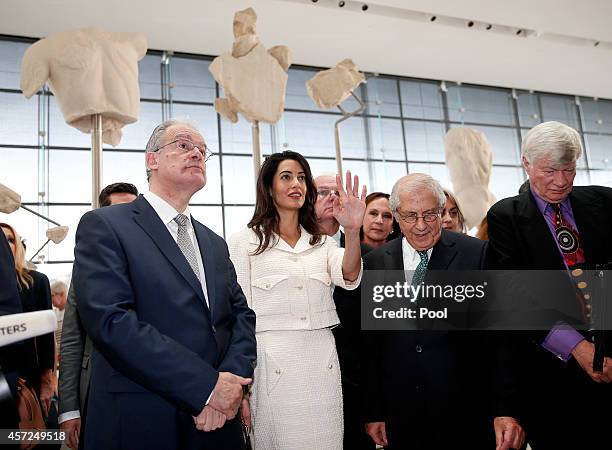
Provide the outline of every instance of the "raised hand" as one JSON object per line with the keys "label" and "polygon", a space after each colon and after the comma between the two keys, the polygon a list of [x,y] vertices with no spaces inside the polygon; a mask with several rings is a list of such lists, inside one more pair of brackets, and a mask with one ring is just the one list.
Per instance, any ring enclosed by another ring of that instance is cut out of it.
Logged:
{"label": "raised hand", "polygon": [[352,181],[351,171],[346,171],[346,190],[344,189],[340,175],[336,175],[336,179],[338,188],[339,196],[334,201],[332,205],[333,211],[333,215],[345,231],[356,230],[360,229],[363,223],[363,218],[365,211],[365,198],[367,194],[367,189],[365,185],[362,188],[361,198],[359,198],[359,179],[356,174]]}

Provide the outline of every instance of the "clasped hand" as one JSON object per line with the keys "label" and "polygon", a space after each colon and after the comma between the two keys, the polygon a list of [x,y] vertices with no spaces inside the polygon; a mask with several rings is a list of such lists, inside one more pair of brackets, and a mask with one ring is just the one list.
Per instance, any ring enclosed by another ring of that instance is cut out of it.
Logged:
{"label": "clasped hand", "polygon": [[243,386],[251,384],[252,378],[244,378],[229,372],[220,372],[217,382],[208,403],[197,417],[193,417],[197,429],[208,432],[222,427],[227,420],[233,419],[236,415],[241,403],[243,394]]}

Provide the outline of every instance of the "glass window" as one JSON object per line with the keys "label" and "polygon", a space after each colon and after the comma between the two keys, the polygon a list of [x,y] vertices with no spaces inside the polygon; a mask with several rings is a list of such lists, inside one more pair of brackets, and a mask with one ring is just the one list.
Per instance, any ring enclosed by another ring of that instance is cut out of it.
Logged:
{"label": "glass window", "polygon": [[206,184],[203,189],[195,193],[191,200],[191,203],[204,203],[208,204],[213,203],[222,204],[221,191],[220,160],[218,155],[215,155],[206,162]]}
{"label": "glass window", "polygon": [[[367,114],[378,116],[390,116],[399,117],[400,113],[399,106],[399,102],[397,86],[397,80],[383,77],[372,77],[367,80],[365,87],[367,91]],[[359,91],[355,93],[359,96]]]}
{"label": "glass window", "polygon": [[[518,140],[516,129],[485,126],[477,126],[471,125],[468,127],[484,133],[491,147],[493,154],[493,164],[505,164],[518,165],[520,160],[520,144]],[[459,125],[451,125],[451,127],[456,127]]]}
{"label": "glass window", "polygon": [[54,206],[49,206],[49,217],[64,225],[69,227],[69,232],[65,239],[59,244],[55,244],[51,242],[45,247],[46,255],[45,261],[74,261],[75,235],[81,216],[90,210],[90,206],[80,206],[70,205]]}
{"label": "glass window", "polygon": [[229,239],[234,234],[246,228],[248,223],[252,218],[254,210],[254,204],[249,206],[231,206],[225,207],[225,217],[226,231],[225,240]]}
{"label": "glass window", "polygon": [[[190,122],[197,126],[199,130],[203,135],[208,146],[210,146],[212,151],[218,153],[217,115],[212,106],[198,105],[173,104],[173,118]],[[152,127],[149,134],[153,131]]]}
{"label": "glass window", "polygon": [[[335,158],[333,159],[322,159],[306,158],[310,166],[313,177],[315,178],[323,174],[337,174],[337,166]],[[362,174],[355,174],[360,176],[360,178],[364,175]]]}
{"label": "glass window", "polygon": [[[223,156],[223,175],[224,203],[229,204],[255,204],[255,185],[253,169],[253,159],[249,156]],[[226,227],[227,225],[227,213],[226,215]]]}
{"label": "glass window", "polygon": [[447,97],[449,112],[449,120],[457,122],[472,122],[496,125],[514,125],[514,121],[511,92],[509,90],[493,89],[459,86],[454,85],[448,87]]}
{"label": "glass window", "polygon": [[375,192],[382,192],[390,194],[394,184],[403,176],[407,174],[406,164],[403,162],[399,163],[393,162],[373,162],[372,165],[373,169],[372,184],[368,188],[368,193]]}
{"label": "glass window", "polygon": [[440,120],[444,119],[442,98],[438,83],[427,82],[407,81],[401,80],[400,87],[403,117],[410,118]]}
{"label": "glass window", "polygon": [[50,282],[52,282],[59,279],[69,284],[71,279],[73,263],[60,263],[58,264],[37,264],[37,271],[45,274],[49,278]]}
{"label": "glass window", "polygon": [[[235,153],[251,155],[253,153],[252,134],[251,124],[242,117],[240,115],[237,123],[233,123],[221,117],[221,129],[223,149],[223,153]],[[260,123],[260,137],[262,150],[265,154],[271,146],[271,130],[269,124]]]}
{"label": "glass window", "polygon": [[147,54],[143,59],[139,61],[139,74],[140,96],[141,99],[161,99],[161,55],[157,54]]}
{"label": "glass window", "polygon": [[57,102],[56,96],[49,96],[49,145],[60,147],[78,147],[91,148],[92,144],[91,135],[84,133],[77,129],[67,124]]}
{"label": "glass window", "polygon": [[126,125],[122,130],[122,136],[120,144],[116,147],[124,149],[144,150],[152,132],[162,121],[161,103],[151,102],[140,102],[140,113],[138,121],[132,124]]}
{"label": "glass window", "polygon": [[223,225],[222,210],[221,206],[190,206],[189,208],[191,213],[194,218],[209,228],[218,235],[223,237]]}
{"label": "glass window", "polygon": [[[21,208],[10,214],[0,213],[0,222],[6,223],[12,226],[26,243],[26,259],[29,259],[46,240],[41,241],[39,237],[39,227],[43,230],[41,235],[44,236],[44,232],[47,228],[47,221],[39,218],[30,212]],[[44,214],[43,210],[36,206],[29,206],[29,208],[42,214]]]}
{"label": "glass window", "polygon": [[0,147],[0,182],[14,191],[18,193],[21,197],[21,201],[25,203],[38,201],[38,158],[39,150],[35,149],[19,148],[4,148]]}
{"label": "glass window", "polygon": [[[612,136],[606,135],[601,135],[585,134],[584,137],[586,142],[588,159],[589,161],[589,167],[595,169],[605,169],[609,170],[612,169]],[[580,166],[584,166],[584,158],[580,158],[582,163]]]}
{"label": "glass window", "polygon": [[537,94],[525,92],[518,92],[517,97],[518,113],[520,126],[523,127],[530,128],[542,122],[539,111]]}
{"label": "glass window", "polygon": [[[342,116],[329,114],[313,114],[298,112],[286,112],[284,116],[284,133],[290,148],[306,156],[325,156],[330,157],[335,156],[334,123]],[[355,157],[363,159],[366,155],[366,144],[364,126],[364,120],[360,118],[352,118],[340,123],[340,132],[341,146],[343,158]]]}
{"label": "glass window", "polygon": [[[585,184],[589,184],[600,185],[610,187],[612,187],[612,170],[592,170],[588,172],[590,176],[590,182],[584,183]],[[576,181],[575,184],[579,184]]]}
{"label": "glass window", "polygon": [[380,159],[405,160],[404,146],[402,134],[401,121],[392,119],[368,118],[367,121],[369,128],[369,133],[371,145],[370,158]]}
{"label": "glass window", "polygon": [[522,168],[504,167],[499,167],[493,166],[489,187],[490,191],[496,196],[497,200],[518,195],[518,190],[524,181],[526,179]]}
{"label": "glass window", "polygon": [[542,107],[542,121],[558,121],[566,124],[578,130],[577,110],[574,97],[557,95],[539,94]]}
{"label": "glass window", "polygon": [[409,173],[423,173],[428,174],[438,181],[444,187],[451,188],[452,190],[452,185],[448,171],[444,164],[416,163],[409,163]]}
{"label": "glass window", "polygon": [[444,144],[445,128],[443,123],[415,121],[405,121],[404,123],[408,161],[444,161]]}
{"label": "glass window", "polygon": [[91,191],[91,152],[83,150],[49,150],[49,190],[48,201],[54,203],[86,203],[90,204],[92,196]]}
{"label": "glass window", "polygon": [[103,153],[103,179],[102,188],[112,183],[123,182],[133,183],[141,194],[148,190],[148,184],[146,179],[145,156],[144,152],[121,151],[105,150]]}
{"label": "glass window", "polygon": [[290,109],[313,110],[317,110],[319,109],[307,93],[306,84],[307,81],[316,75],[317,71],[297,69],[290,69],[288,72],[288,78],[285,103],[285,108]]}
{"label": "glass window", "polygon": [[26,43],[0,40],[0,60],[2,63],[0,67],[0,88],[11,89],[20,89],[20,82],[21,62],[26,49],[32,44]]}
{"label": "glass window", "polygon": [[210,61],[201,59],[197,59],[177,57],[172,57],[170,66],[172,71],[172,99],[194,102],[200,102],[213,103],[216,97],[215,82],[211,74],[208,69]]}
{"label": "glass window", "polygon": [[0,143],[12,145],[38,145],[38,96],[34,96],[28,100],[21,94],[0,92]]}
{"label": "glass window", "polygon": [[591,98],[581,98],[581,109],[583,117],[584,132],[605,133],[612,133],[612,101],[608,100],[595,100]]}

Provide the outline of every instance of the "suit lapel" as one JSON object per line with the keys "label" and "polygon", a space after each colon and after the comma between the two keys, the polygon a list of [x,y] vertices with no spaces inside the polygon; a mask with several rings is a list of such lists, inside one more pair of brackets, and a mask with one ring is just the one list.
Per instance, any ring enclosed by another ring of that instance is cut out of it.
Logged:
{"label": "suit lapel", "polygon": [[606,219],[603,213],[604,207],[596,196],[588,196],[587,192],[579,190],[575,188],[570,195],[570,202],[575,220],[582,243],[587,265],[593,268],[595,264],[608,261],[604,256],[600,255],[600,250],[606,247],[598,244],[602,233],[600,226],[607,223]]}
{"label": "suit lapel", "polygon": [[162,221],[151,205],[141,195],[133,202],[134,208],[134,221],[144,230],[167,259],[189,284],[196,293],[204,306],[208,309],[202,290],[202,285],[191,268],[185,257],[172,237],[166,226]]}
{"label": "suit lapel", "polygon": [[430,270],[447,270],[457,254],[454,243],[449,241],[446,237],[446,231],[443,230],[440,238],[433,248],[431,257],[427,269]]}
{"label": "suit lapel", "polygon": [[211,242],[207,231],[202,224],[192,218],[192,222],[197,239],[199,250],[202,257],[206,279],[207,292],[207,296],[211,313],[214,311],[214,306],[216,290],[215,287],[215,275],[216,267],[215,265],[216,257],[213,246]]}

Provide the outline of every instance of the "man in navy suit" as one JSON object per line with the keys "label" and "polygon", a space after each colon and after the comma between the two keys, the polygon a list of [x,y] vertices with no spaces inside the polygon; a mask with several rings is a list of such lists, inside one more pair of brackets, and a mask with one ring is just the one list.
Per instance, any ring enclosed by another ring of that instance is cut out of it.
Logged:
{"label": "man in navy suit", "polygon": [[236,416],[242,399],[243,387],[250,383],[256,358],[255,315],[246,303],[223,239],[191,217],[188,206],[191,197],[206,184],[205,163],[210,154],[201,134],[192,125],[168,120],[155,129],[147,145],[146,162],[149,190],[131,203],[91,211],[82,217],[76,236],[74,279],[77,303],[83,324],[94,345],[85,445],[86,449],[240,449],[244,446],[240,421]]}

